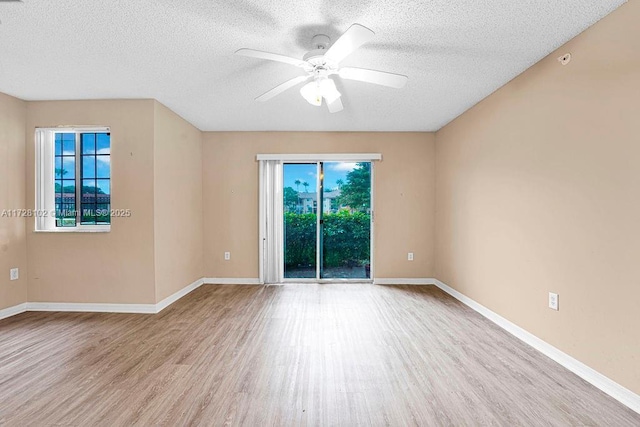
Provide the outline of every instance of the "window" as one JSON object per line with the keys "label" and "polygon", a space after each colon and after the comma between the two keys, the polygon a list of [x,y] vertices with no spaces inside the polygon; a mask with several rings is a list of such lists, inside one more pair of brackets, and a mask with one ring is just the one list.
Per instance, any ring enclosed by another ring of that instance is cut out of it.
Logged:
{"label": "window", "polygon": [[110,158],[111,138],[108,128],[57,128],[53,129],[37,129],[36,134],[36,159],[37,169],[36,192],[36,231],[109,231],[111,219],[111,181]]}

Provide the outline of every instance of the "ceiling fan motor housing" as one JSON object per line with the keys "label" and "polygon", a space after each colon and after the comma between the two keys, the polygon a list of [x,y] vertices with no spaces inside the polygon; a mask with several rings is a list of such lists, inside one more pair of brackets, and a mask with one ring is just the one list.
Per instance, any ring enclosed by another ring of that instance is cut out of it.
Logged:
{"label": "ceiling fan motor housing", "polygon": [[313,37],[312,42],[314,49],[308,52],[304,55],[303,60],[314,66],[314,68],[323,67],[327,66],[327,60],[324,55],[329,47],[331,41],[329,37],[322,34],[320,34]]}
{"label": "ceiling fan motor housing", "polygon": [[303,57],[303,60],[315,66],[323,66],[326,62],[324,55],[327,51],[323,49],[316,49],[306,53]]}
{"label": "ceiling fan motor housing", "polygon": [[316,49],[323,49],[325,50],[329,48],[330,41],[331,41],[329,36],[322,34],[318,34],[320,35],[315,35],[312,39],[312,46]]}

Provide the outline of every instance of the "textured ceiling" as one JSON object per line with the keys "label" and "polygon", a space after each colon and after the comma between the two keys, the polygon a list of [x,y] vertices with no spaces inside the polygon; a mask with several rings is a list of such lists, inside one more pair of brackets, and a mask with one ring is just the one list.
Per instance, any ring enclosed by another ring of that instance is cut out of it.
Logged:
{"label": "textured ceiling", "polygon": [[[0,3],[0,91],[27,100],[135,98],[155,98],[202,130],[325,130],[348,131],[432,131],[437,130],[571,38],[617,8],[625,0],[434,0],[426,1],[388,0],[313,0],[307,1],[257,0],[126,0],[26,0],[22,3]],[[292,66],[233,55],[234,50],[244,47],[274,52],[301,58],[311,47],[311,38],[318,33],[328,34],[334,42],[354,22],[372,29],[377,37],[344,60],[341,65],[376,69],[408,75],[409,83],[401,90],[352,81],[337,81],[345,110],[331,115],[325,107],[313,107],[300,96],[299,86],[263,104],[253,99],[275,86],[304,72]]]}

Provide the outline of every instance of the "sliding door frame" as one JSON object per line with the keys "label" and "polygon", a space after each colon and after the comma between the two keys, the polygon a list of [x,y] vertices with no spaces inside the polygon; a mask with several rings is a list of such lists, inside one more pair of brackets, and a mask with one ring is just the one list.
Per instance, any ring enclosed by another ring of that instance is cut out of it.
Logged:
{"label": "sliding door frame", "polygon": [[[280,247],[280,259],[283,265],[279,268],[283,276],[279,279],[283,283],[373,283],[375,275],[375,248],[374,244],[375,224],[375,161],[383,160],[381,154],[377,153],[349,154],[258,154],[260,178],[259,205],[259,276],[261,285],[265,283],[266,230],[267,226],[266,202],[266,192],[263,187],[264,161],[269,160],[277,160],[281,162],[280,174],[284,175],[284,164],[317,164],[316,189],[318,193],[316,215],[316,278],[308,278],[300,279],[292,278],[288,279],[284,278],[284,248],[285,242],[283,237]],[[320,279],[321,261],[321,248],[322,240],[320,222],[321,215],[317,214],[324,208],[320,203],[323,197],[320,193],[323,189],[321,185],[321,163],[328,162],[370,162],[370,234],[369,238],[370,252],[369,258],[370,266],[370,273],[369,278],[353,279]],[[283,175],[279,180],[283,182]],[[284,232],[284,223],[281,228]],[[283,216],[280,221],[285,221]]]}

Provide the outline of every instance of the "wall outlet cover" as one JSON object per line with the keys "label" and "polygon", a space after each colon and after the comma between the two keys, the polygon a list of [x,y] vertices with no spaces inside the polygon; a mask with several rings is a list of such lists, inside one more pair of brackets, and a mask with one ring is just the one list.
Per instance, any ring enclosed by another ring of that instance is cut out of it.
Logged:
{"label": "wall outlet cover", "polygon": [[559,308],[559,298],[558,294],[549,292],[549,308],[550,308],[557,311]]}
{"label": "wall outlet cover", "polygon": [[10,270],[10,280],[18,280],[19,278],[19,269],[17,268],[13,268],[11,269]]}

